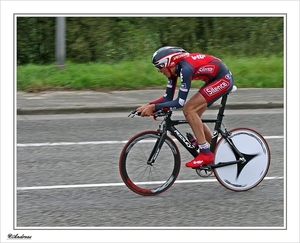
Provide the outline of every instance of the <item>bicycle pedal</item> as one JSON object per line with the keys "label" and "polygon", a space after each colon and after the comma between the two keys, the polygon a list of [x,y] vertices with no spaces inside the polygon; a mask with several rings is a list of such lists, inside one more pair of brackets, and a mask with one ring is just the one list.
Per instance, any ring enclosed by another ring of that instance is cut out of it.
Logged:
{"label": "bicycle pedal", "polygon": [[211,170],[211,167],[208,165],[210,164],[198,167],[192,167],[192,169],[199,170]]}
{"label": "bicycle pedal", "polygon": [[213,164],[208,164],[201,166],[198,168],[196,169],[205,170],[211,170],[211,165]]}
{"label": "bicycle pedal", "polygon": [[212,175],[213,171],[210,169],[204,169],[196,168],[196,173],[201,177],[208,177]]}

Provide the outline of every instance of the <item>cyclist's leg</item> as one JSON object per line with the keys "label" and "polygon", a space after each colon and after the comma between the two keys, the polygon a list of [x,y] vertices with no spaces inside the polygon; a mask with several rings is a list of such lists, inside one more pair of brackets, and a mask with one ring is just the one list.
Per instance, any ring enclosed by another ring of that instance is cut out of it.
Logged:
{"label": "cyclist's leg", "polygon": [[184,105],[184,114],[189,123],[190,126],[193,131],[195,136],[197,139],[199,145],[200,153],[194,158],[190,161],[186,163],[186,167],[196,168],[206,164],[213,163],[214,159],[214,155],[210,150],[210,144],[206,139],[204,126],[201,120],[201,116],[207,108],[207,103],[204,97],[198,92]]}
{"label": "cyclist's leg", "polygon": [[207,104],[206,101],[202,95],[198,92],[193,96],[192,96],[190,100],[187,101],[183,108],[183,112],[185,117],[188,121],[191,128],[199,144],[205,143],[206,141],[206,137],[204,131],[204,127],[200,117],[204,113],[207,108]]}
{"label": "cyclist's leg", "polygon": [[209,144],[211,144],[212,138],[212,134],[210,129],[207,124],[203,123],[203,128],[206,140]]}
{"label": "cyclist's leg", "polygon": [[[225,70],[223,75],[221,75],[215,80],[209,83],[204,84],[199,90],[200,96],[202,96],[199,100],[199,102],[195,97],[195,101],[191,101],[197,103],[198,102],[201,106],[206,103],[207,107],[201,107],[198,111],[197,109],[198,116],[201,118],[202,114],[205,112],[206,108],[212,105],[214,102],[226,94],[230,92],[233,86],[233,79],[231,74],[229,71]],[[208,143],[211,143],[212,135],[212,134],[207,124],[202,123],[203,130],[205,138]],[[203,142],[203,138],[202,136],[200,141],[199,142],[199,143]],[[193,96],[192,99],[194,98]]]}
{"label": "cyclist's leg", "polygon": [[220,65],[220,71],[216,79],[206,84],[202,87],[199,90],[185,105],[183,109],[184,114],[190,125],[199,144],[200,152],[198,156],[194,159],[186,163],[186,166],[195,168],[198,166],[204,165],[213,161],[213,155],[210,151],[210,144],[207,139],[208,135],[211,139],[211,135],[208,131],[208,127],[203,125],[201,118],[202,115],[208,107],[221,97],[230,92],[233,86],[233,80],[230,72],[226,69],[225,69],[224,65]]}
{"label": "cyclist's leg", "polygon": [[207,107],[211,106],[214,102],[223,96],[231,91],[233,86],[233,78],[230,72],[229,72],[224,75],[211,82],[206,84],[200,88],[198,92],[203,96],[207,103]]}
{"label": "cyclist's leg", "polygon": [[[211,143],[212,138],[212,134],[210,129],[207,124],[203,123],[203,128],[205,136],[206,141],[209,143]],[[199,111],[197,112],[199,116],[200,118],[202,115],[202,113],[201,115]]]}
{"label": "cyclist's leg", "polygon": [[191,127],[193,132],[196,137],[199,144],[203,144],[206,142],[210,143],[212,135],[207,125],[202,123],[201,118],[202,114],[206,111],[207,107],[208,107],[221,97],[230,92],[232,88],[233,84],[233,80],[230,74],[226,72],[226,74],[215,80],[202,86],[199,90],[185,105],[183,109],[183,112]]}

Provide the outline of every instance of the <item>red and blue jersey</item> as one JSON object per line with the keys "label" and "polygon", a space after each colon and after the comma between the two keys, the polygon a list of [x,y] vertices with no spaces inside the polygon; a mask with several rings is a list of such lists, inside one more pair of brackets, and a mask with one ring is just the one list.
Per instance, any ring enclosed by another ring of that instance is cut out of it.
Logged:
{"label": "red and blue jersey", "polygon": [[[178,63],[175,71],[176,77],[169,78],[166,90],[164,96],[149,103],[155,104],[155,110],[158,110],[167,107],[171,109],[177,109],[183,107],[187,99],[188,94],[193,80],[201,80],[206,83],[201,87],[199,91],[204,97],[209,105],[210,105],[217,99],[230,91],[233,85],[233,81],[231,73],[225,64],[219,59],[211,55],[204,54],[200,53],[190,53],[190,55],[185,58]],[[180,85],[177,98],[173,100],[175,92],[177,85],[178,78],[179,76],[181,81]],[[205,87],[209,85],[212,87]]]}

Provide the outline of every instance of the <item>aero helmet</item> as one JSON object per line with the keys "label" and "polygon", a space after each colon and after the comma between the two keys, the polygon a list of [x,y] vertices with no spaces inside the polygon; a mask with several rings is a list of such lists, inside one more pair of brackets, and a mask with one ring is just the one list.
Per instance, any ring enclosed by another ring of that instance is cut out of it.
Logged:
{"label": "aero helmet", "polygon": [[169,69],[170,68],[175,66],[178,62],[190,54],[180,47],[168,46],[167,46],[159,48],[153,55],[152,58],[152,62],[154,66],[160,69],[161,68],[165,67]]}

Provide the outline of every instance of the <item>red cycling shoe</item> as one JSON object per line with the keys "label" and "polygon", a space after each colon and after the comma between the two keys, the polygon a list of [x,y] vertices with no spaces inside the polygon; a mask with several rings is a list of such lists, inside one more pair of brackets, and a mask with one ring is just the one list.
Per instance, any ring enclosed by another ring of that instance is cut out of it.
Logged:
{"label": "red cycling shoe", "polygon": [[214,154],[211,152],[207,153],[199,153],[194,159],[189,162],[186,163],[186,167],[197,168],[204,165],[209,164],[214,162]]}

